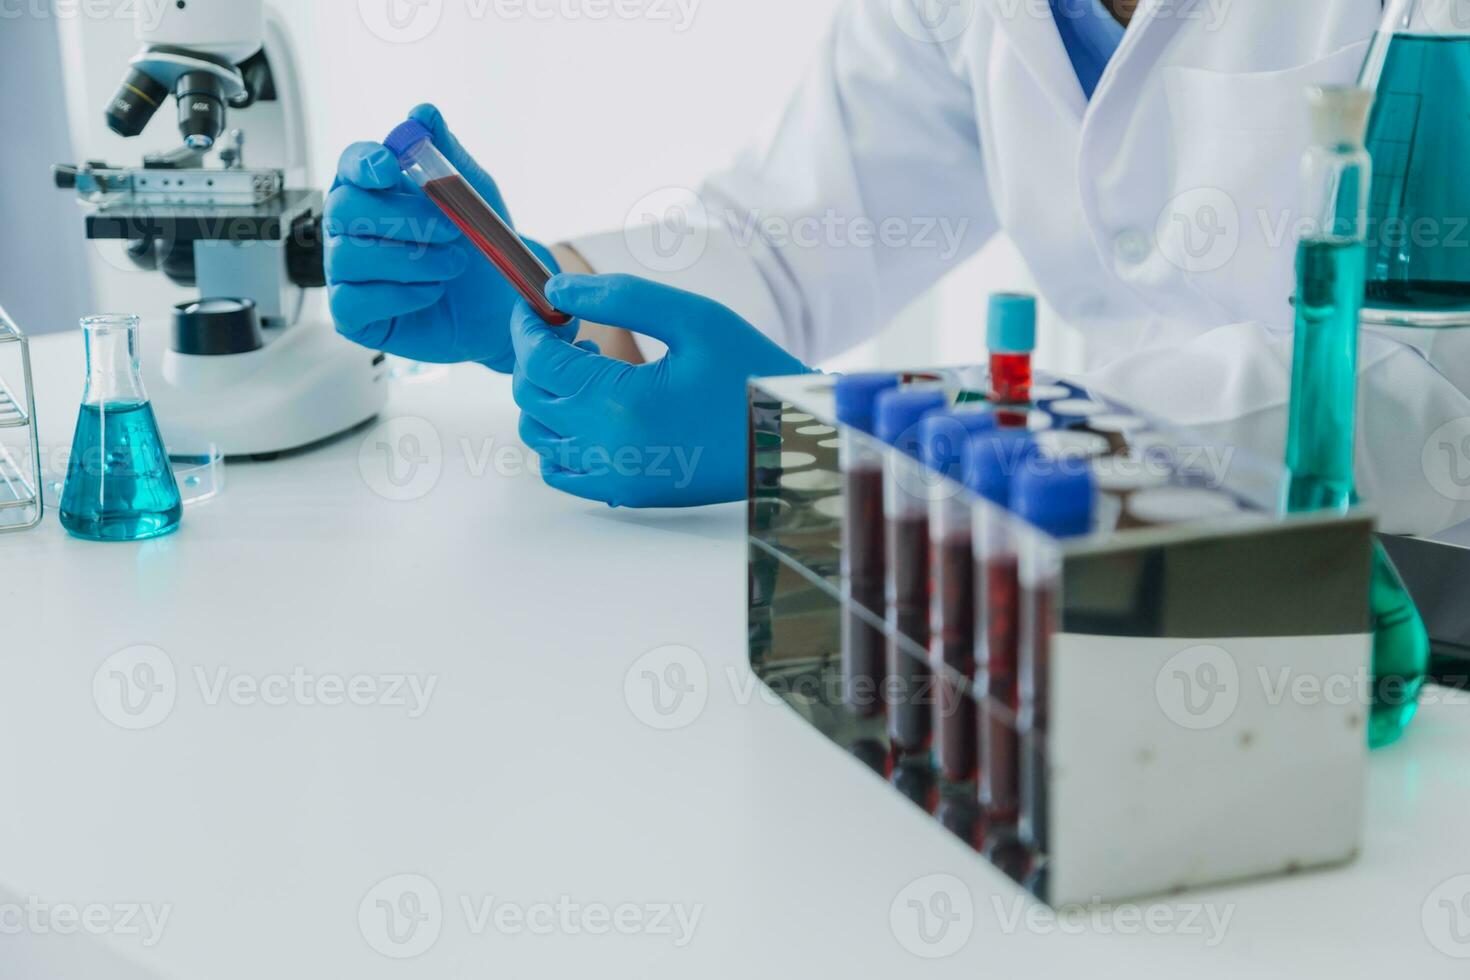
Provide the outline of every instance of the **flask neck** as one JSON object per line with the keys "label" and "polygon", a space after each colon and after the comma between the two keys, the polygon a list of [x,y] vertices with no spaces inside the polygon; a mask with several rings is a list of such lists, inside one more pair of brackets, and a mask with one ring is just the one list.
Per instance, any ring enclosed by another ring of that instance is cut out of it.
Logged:
{"label": "flask neck", "polygon": [[83,321],[87,371],[83,403],[98,405],[147,402],[147,398],[141,378],[137,346],[138,324],[135,317],[96,317]]}

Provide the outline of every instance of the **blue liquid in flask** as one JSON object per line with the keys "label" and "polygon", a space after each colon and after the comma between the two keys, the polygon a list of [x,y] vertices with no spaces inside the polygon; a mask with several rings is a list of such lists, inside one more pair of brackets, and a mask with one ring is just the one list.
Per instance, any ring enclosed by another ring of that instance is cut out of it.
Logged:
{"label": "blue liquid in flask", "polygon": [[152,409],[143,391],[136,355],[136,318],[93,318],[83,322],[87,347],[88,371],[86,394],[80,409],[60,509],[61,524],[73,536],[94,541],[140,541],[165,535],[179,528],[183,510],[180,492]]}
{"label": "blue liquid in flask", "polygon": [[1367,140],[1374,167],[1369,217],[1368,301],[1371,307],[1401,310],[1453,311],[1470,310],[1470,182],[1465,175],[1470,156],[1470,120],[1465,113],[1470,101],[1470,37],[1398,33],[1388,48]]}

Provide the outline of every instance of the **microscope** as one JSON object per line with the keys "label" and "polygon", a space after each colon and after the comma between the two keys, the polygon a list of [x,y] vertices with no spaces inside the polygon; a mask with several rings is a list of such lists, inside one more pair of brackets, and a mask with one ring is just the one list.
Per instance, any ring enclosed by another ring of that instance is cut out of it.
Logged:
{"label": "microscope", "polygon": [[[200,298],[176,306],[165,319],[144,317],[144,379],[170,452],[199,456],[215,449],[225,455],[264,458],[314,446],[374,418],[386,403],[385,357],[339,338],[328,320],[307,317],[309,293],[324,286],[321,192],[301,189],[310,179],[307,130],[297,61],[282,19],[260,0],[187,0],[136,13],[135,32],[142,44],[104,115],[109,128],[125,138],[140,135],[158,112],[172,102],[182,143],[174,150],[144,157],[141,167],[115,167],[98,161],[55,167],[56,184],[80,195],[87,239],[124,241],[129,262],[198,292]],[[233,112],[267,132],[264,142],[281,157],[273,167],[253,167],[255,148],[242,128],[229,128]]]}

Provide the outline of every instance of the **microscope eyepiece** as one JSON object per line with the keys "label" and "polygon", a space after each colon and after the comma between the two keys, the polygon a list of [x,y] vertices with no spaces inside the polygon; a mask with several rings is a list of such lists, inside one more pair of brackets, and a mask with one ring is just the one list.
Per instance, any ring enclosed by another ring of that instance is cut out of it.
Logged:
{"label": "microscope eyepiece", "polygon": [[226,105],[224,88],[219,78],[210,72],[198,71],[181,74],[175,87],[175,95],[178,105],[180,131],[187,146],[197,150],[209,150],[223,131],[226,123]]}
{"label": "microscope eyepiece", "polygon": [[106,111],[106,121],[111,130],[124,137],[133,137],[141,134],[153,117],[169,96],[168,88],[135,66],[129,72]]}

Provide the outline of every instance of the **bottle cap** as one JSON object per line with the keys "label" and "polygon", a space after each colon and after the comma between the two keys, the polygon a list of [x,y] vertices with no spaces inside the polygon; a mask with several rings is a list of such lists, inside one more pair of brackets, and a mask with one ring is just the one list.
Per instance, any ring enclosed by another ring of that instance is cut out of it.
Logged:
{"label": "bottle cap", "polygon": [[432,137],[431,131],[421,123],[416,120],[410,119],[395,127],[384,141],[385,147],[402,161],[407,151],[424,140]]}
{"label": "bottle cap", "polygon": [[927,467],[944,477],[959,479],[963,475],[962,463],[966,446],[973,437],[996,430],[999,421],[991,410],[984,410],[956,411],[942,410],[930,413],[921,421],[918,436],[921,449],[921,458]]}
{"label": "bottle cap", "polygon": [[876,434],[880,440],[916,457],[921,453],[916,426],[927,414],[946,407],[947,399],[943,391],[932,387],[908,387],[884,391],[878,396],[875,413]]}
{"label": "bottle cap", "polygon": [[849,374],[838,378],[835,387],[836,409],[838,422],[870,434],[875,434],[874,421],[875,403],[881,393],[898,387],[900,380],[896,374]]}
{"label": "bottle cap", "polygon": [[1056,538],[1077,537],[1091,533],[1097,487],[1090,468],[1059,463],[1023,467],[1015,480],[1012,496],[1012,509],[1021,517],[1044,532]]}
{"label": "bottle cap", "polygon": [[1307,90],[1307,98],[1311,113],[1313,140],[1317,145],[1358,147],[1364,145],[1370,116],[1374,100],[1374,93],[1367,89],[1349,85],[1333,86],[1310,86]]}
{"label": "bottle cap", "polygon": [[988,326],[988,348],[993,353],[1029,353],[1035,351],[1037,310],[1035,297],[1023,294],[1000,293],[991,296],[989,303]]}
{"label": "bottle cap", "polygon": [[987,500],[1003,507],[1010,506],[1012,483],[1028,462],[1036,458],[1038,451],[1035,441],[1027,432],[1020,430],[1000,430],[976,436],[967,444],[965,454],[965,483],[970,490]]}

